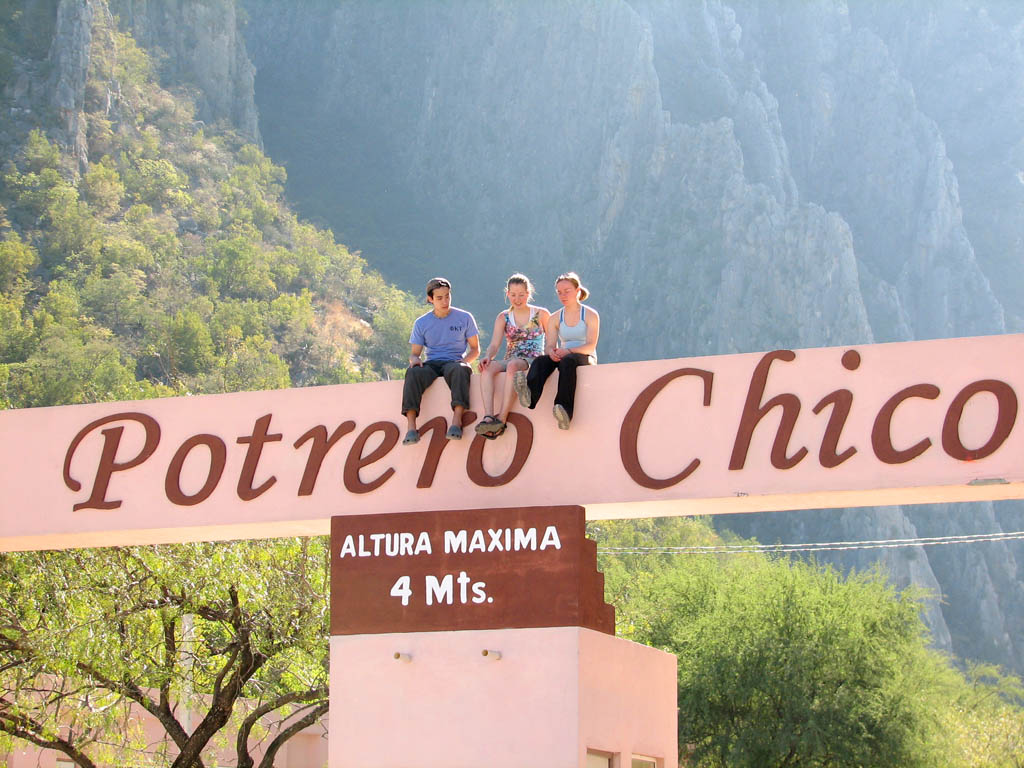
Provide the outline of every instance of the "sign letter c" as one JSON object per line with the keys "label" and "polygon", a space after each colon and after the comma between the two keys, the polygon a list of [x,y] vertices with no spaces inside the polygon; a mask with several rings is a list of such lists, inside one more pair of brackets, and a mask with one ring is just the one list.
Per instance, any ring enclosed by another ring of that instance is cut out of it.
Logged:
{"label": "sign letter c", "polygon": [[654,489],[663,489],[679,483],[695,471],[700,463],[700,459],[693,459],[688,466],[679,473],[671,477],[662,479],[654,478],[647,474],[640,463],[638,453],[638,434],[647,410],[655,398],[668,383],[677,378],[687,376],[697,376],[703,380],[703,406],[710,407],[713,378],[713,372],[692,368],[682,368],[664,375],[654,381],[643,390],[626,413],[621,427],[619,444],[622,463],[630,477],[638,484],[644,487]]}

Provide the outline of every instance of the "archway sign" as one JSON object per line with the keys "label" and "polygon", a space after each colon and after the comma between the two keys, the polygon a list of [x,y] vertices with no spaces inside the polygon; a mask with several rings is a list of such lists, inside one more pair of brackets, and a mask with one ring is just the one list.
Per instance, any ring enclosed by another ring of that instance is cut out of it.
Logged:
{"label": "archway sign", "polygon": [[460,443],[443,439],[449,411],[446,386],[435,383],[424,400],[423,439],[414,446],[401,446],[400,381],[8,411],[0,413],[1,550],[15,550],[327,533],[331,516],[523,506],[583,505],[589,519],[1024,498],[1024,430],[1017,415],[1024,386],[1024,335],[997,336],[599,365],[580,372],[576,416],[570,431],[558,431],[551,415],[552,386],[532,412],[515,407],[506,436],[490,442],[468,432]]}

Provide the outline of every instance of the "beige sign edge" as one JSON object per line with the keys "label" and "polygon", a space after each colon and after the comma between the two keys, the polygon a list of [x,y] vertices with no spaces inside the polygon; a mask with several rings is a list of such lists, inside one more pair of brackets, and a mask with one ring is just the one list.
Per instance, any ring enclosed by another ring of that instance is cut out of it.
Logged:
{"label": "beige sign edge", "polygon": [[[1024,482],[984,481],[977,484],[921,487],[738,496],[679,500],[584,504],[587,520],[633,519],[659,517],[692,516],[815,509],[908,505],[1011,500],[1024,498]],[[91,547],[145,545],[167,543],[330,535],[330,516],[318,519],[206,526],[191,526],[128,530],[108,530],[70,533],[65,535],[39,535],[0,537],[0,551],[21,551]]]}

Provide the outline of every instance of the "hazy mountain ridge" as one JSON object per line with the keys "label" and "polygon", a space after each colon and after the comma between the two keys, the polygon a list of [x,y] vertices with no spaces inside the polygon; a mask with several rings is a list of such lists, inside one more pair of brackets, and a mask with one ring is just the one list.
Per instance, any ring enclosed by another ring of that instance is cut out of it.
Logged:
{"label": "hazy mountain ridge", "polygon": [[[429,273],[453,276],[458,300],[486,323],[500,305],[500,281],[513,270],[524,270],[541,284],[543,301],[552,303],[548,281],[566,267],[580,270],[603,314],[602,359],[610,361],[995,333],[1022,329],[1020,170],[1022,155],[1021,24],[1024,10],[992,3],[764,2],[590,2],[279,3],[241,2],[245,36],[216,34],[217,60],[238,61],[243,52],[255,63],[254,98],[266,151],[289,169],[289,193],[305,214],[328,224],[394,281],[417,291]],[[887,551],[884,561],[900,584],[912,581],[947,595],[929,615],[939,645],[961,654],[1024,668],[1024,611],[1018,545],[990,545]],[[1024,529],[1022,505],[1014,503],[782,513],[721,520],[766,541],[874,539]],[[119,2],[137,37],[170,52],[186,50],[187,24],[161,24],[176,2]],[[248,87],[217,77],[201,82],[210,105],[244,103]],[[228,0],[202,0],[188,18],[230,19]],[[840,562],[863,567],[876,556],[868,550]],[[178,64],[166,72],[203,80]]]}
{"label": "hazy mountain ridge", "polygon": [[[930,62],[944,43],[907,50],[889,50],[918,28],[953,30],[937,21],[946,8],[912,8],[897,31],[885,4],[637,2],[574,5],[441,3],[416,6],[364,3],[277,10],[268,24],[250,24],[246,36],[258,68],[257,91],[269,152],[290,164],[298,197],[330,188],[332,175],[362,179],[376,205],[370,218],[344,203],[311,206],[356,242],[370,242],[393,279],[413,281],[420,273],[446,272],[462,279],[458,298],[482,315],[494,310],[497,283],[515,268],[544,279],[565,267],[577,267],[594,290],[594,305],[605,310],[604,359],[630,359],[1006,332],[1005,311],[974,251],[940,119],[963,117],[919,104],[915,88],[942,93],[941,71]],[[900,551],[883,557],[898,582],[912,581],[951,597],[929,616],[939,644],[965,654],[1020,665],[1021,585],[1012,546]],[[1020,505],[983,505],[783,514],[722,521],[768,540],[895,538],[972,531],[1020,529]],[[300,121],[307,139],[319,133],[340,150],[327,168],[306,169],[288,131]],[[314,74],[302,122],[290,105],[302,97],[305,70]],[[293,68],[284,89],[274,62],[282,51]],[[841,562],[864,567],[877,556],[869,551]],[[1016,32],[1005,31],[1002,51],[1013,51]],[[1003,207],[1000,214],[1018,222],[1021,212]],[[959,152],[969,132],[965,126],[954,144]],[[285,44],[288,38],[306,42],[299,51]],[[957,93],[963,101],[973,86],[963,83]],[[390,239],[384,230],[393,224],[402,235]]]}

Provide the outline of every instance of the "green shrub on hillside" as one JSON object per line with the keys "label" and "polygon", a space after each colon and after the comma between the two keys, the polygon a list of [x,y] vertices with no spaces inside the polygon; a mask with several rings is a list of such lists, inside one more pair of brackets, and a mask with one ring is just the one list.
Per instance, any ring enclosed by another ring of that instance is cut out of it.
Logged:
{"label": "green shrub on hillside", "polygon": [[[616,604],[619,635],[672,652],[678,657],[679,744],[686,764],[711,768],[766,768],[790,766],[833,768],[934,766],[967,767],[1020,765],[1024,755],[1024,712],[1018,681],[989,672],[989,678],[963,677],[942,654],[929,649],[917,595],[894,589],[879,572],[842,576],[829,568],[747,552],[740,554],[604,554],[601,561],[609,600]],[[602,547],[690,547],[721,543],[703,521],[665,519],[652,521],[603,522],[590,524]]]}
{"label": "green shrub on hillside", "polygon": [[283,201],[285,170],[226,128],[200,126],[186,93],[159,88],[150,58],[107,12],[95,12],[90,72],[86,91],[88,167],[77,174],[76,163],[48,138],[45,122],[28,132],[0,175],[0,308],[0,364],[5,364],[4,405],[18,407],[177,394],[257,389],[370,380],[404,371],[408,330],[420,307],[407,295],[389,286],[329,233],[300,222]]}

